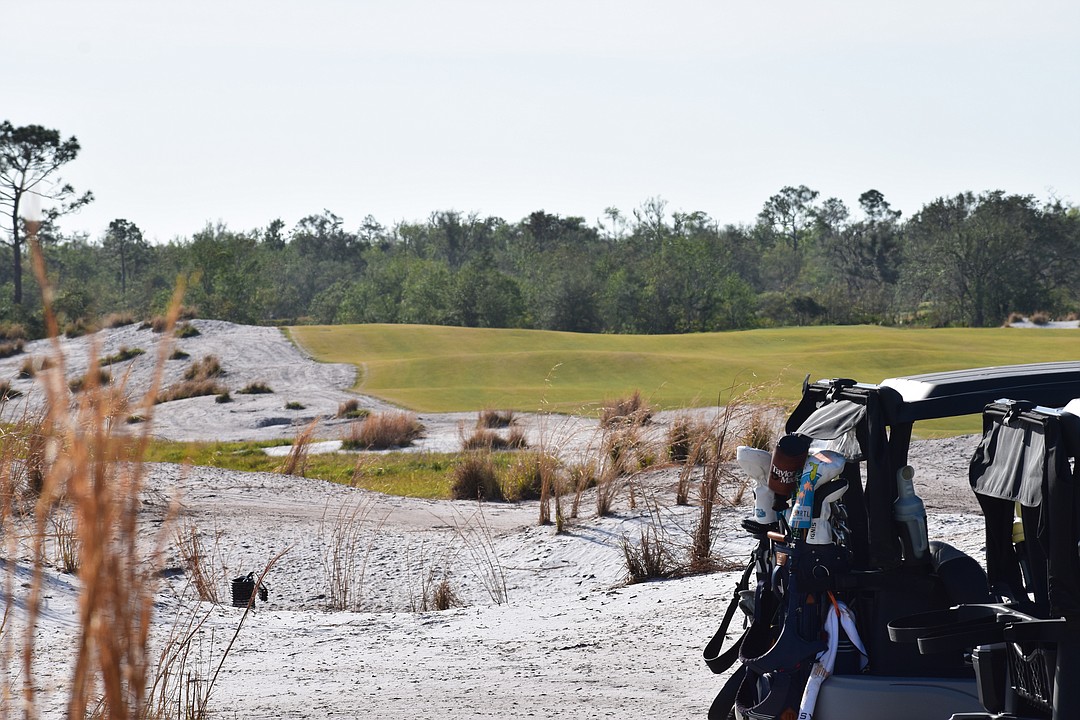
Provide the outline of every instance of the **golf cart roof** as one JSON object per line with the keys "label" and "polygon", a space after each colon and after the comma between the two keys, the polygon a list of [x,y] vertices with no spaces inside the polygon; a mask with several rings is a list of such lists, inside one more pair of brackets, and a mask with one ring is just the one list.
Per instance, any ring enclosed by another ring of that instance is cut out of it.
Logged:
{"label": "golf cart roof", "polygon": [[874,386],[841,379],[821,380],[807,387],[807,393],[822,400],[846,399],[864,405],[869,394],[877,394],[890,424],[910,423],[921,420],[980,413],[987,404],[1005,398],[1021,399],[1036,405],[1059,409],[1075,398],[1080,398],[1080,360],[965,369],[890,378]]}

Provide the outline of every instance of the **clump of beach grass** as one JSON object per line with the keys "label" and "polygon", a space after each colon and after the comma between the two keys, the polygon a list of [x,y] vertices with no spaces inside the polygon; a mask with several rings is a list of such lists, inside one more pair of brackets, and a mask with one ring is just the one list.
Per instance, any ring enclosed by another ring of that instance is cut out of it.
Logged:
{"label": "clump of beach grass", "polygon": [[144,354],[145,350],[141,348],[129,348],[125,346],[121,346],[116,353],[101,358],[98,362],[99,365],[104,366],[115,364],[127,361]]}
{"label": "clump of beach grass", "polygon": [[485,429],[508,428],[515,422],[515,415],[513,410],[502,410],[486,409],[479,412],[476,427],[478,428]]}
{"label": "clump of beach grass", "polygon": [[377,450],[407,447],[423,435],[424,427],[414,414],[402,412],[373,413],[362,421],[351,425],[348,433],[341,443],[344,450]]}
{"label": "clump of beach grass", "polygon": [[601,408],[600,415],[600,423],[602,428],[608,428],[616,425],[635,426],[643,425],[649,422],[653,415],[653,409],[642,396],[639,390],[634,390],[631,394],[605,403]]}
{"label": "clump of beach grass", "polygon": [[512,427],[506,435],[491,429],[478,428],[471,434],[466,437],[462,437],[461,445],[463,450],[492,450],[525,449],[527,445],[524,432],[521,428]]}
{"label": "clump of beach grass", "polygon": [[360,407],[358,399],[352,398],[340,403],[335,417],[342,419],[362,419],[366,418],[371,414],[369,410]]}
{"label": "clump of beach grass", "polygon": [[271,394],[274,392],[270,386],[264,382],[260,381],[255,381],[250,383],[249,383],[236,392],[239,394]]}
{"label": "clump of beach grass", "polygon": [[[167,388],[157,395],[155,402],[162,403],[194,397],[213,395],[227,395],[227,389],[216,380],[225,375],[225,371],[217,357],[213,355],[207,355],[188,366],[184,372],[182,381]],[[218,402],[230,402],[230,398]]]}
{"label": "clump of beach grass", "polygon": [[458,500],[473,500],[502,501],[504,497],[497,470],[489,452],[472,452],[466,454],[453,470],[450,492],[452,498]]}

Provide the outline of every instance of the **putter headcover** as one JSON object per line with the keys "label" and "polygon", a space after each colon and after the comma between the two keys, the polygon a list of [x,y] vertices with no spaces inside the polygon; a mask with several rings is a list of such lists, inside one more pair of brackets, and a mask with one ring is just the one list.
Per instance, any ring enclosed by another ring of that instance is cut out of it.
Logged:
{"label": "putter headcover", "polygon": [[737,446],[736,459],[739,466],[746,475],[754,482],[755,510],[753,521],[762,525],[769,525],[777,521],[776,514],[774,508],[775,496],[769,485],[769,478],[772,455],[767,451],[747,446]]}

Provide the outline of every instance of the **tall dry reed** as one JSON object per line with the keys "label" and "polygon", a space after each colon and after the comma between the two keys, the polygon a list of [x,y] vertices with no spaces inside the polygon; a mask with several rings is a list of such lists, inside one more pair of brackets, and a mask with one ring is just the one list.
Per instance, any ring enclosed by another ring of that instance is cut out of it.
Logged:
{"label": "tall dry reed", "polygon": [[[80,393],[75,398],[64,380],[65,363],[59,340],[59,330],[47,290],[44,295],[47,332],[52,339],[52,368],[38,375],[45,397],[43,470],[33,510],[31,546],[34,565],[26,607],[26,630],[22,645],[22,701],[28,717],[36,716],[35,630],[41,610],[46,528],[61,501],[75,528],[69,541],[78,548],[79,592],[73,666],[67,716],[82,719],[92,707],[96,716],[110,720],[144,717],[147,709],[147,690],[151,664],[147,654],[155,584],[154,572],[146,557],[139,520],[143,474],[141,459],[148,440],[147,434],[131,435],[114,432],[125,424],[117,412],[123,407],[95,373],[89,373]],[[142,403],[149,413],[160,384],[168,343],[161,344],[158,370]],[[42,287],[48,288],[41,254],[35,243],[33,255],[34,270]],[[163,538],[159,537],[150,555],[160,552]],[[89,367],[94,367],[97,353],[94,347]],[[179,288],[173,306],[179,306]]]}

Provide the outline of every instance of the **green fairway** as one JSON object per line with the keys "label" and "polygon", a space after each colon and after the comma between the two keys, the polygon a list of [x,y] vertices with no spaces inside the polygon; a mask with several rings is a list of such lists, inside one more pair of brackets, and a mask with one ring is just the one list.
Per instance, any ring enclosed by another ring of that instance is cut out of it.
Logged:
{"label": "green fairway", "polygon": [[359,367],[357,390],[420,412],[470,411],[491,408],[531,411],[587,412],[602,402],[639,389],[651,403],[661,408],[711,405],[732,386],[763,386],[756,399],[788,403],[796,401],[803,378],[848,377],[871,382],[894,376],[959,368],[1074,359],[1080,356],[1080,335],[1074,330],[972,329],[909,329],[868,326],[803,327],[719,333],[651,336],[597,335],[544,331],[403,325],[354,325],[350,326],[299,326],[288,329],[293,339],[320,361],[351,363]]}

